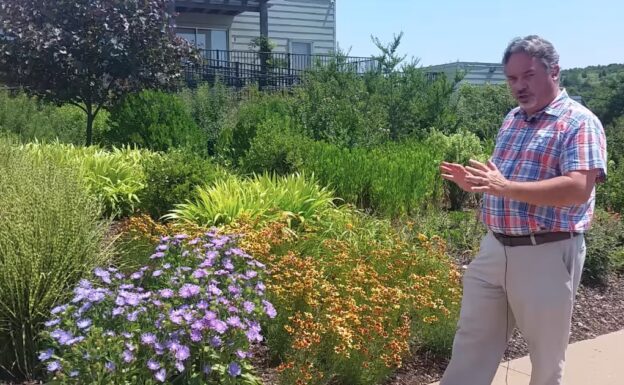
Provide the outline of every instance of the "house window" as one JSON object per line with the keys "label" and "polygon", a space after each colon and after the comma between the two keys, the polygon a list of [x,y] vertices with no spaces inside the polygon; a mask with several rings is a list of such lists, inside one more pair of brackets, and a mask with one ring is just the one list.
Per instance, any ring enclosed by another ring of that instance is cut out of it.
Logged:
{"label": "house window", "polygon": [[312,62],[311,58],[313,47],[312,42],[290,41],[290,52],[291,68],[303,70],[311,67]]}
{"label": "house window", "polygon": [[213,29],[195,28],[181,27],[176,29],[176,35],[186,40],[196,48],[202,51],[206,58],[217,60],[227,60],[227,52],[223,52],[228,50],[228,35],[227,30],[221,29]]}

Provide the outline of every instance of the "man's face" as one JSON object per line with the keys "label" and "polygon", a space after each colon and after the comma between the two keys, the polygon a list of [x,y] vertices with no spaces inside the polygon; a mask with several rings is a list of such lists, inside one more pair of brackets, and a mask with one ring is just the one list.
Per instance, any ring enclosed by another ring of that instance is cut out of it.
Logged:
{"label": "man's face", "polygon": [[542,62],[538,59],[532,57],[525,53],[514,53],[510,57],[504,69],[507,78],[507,82],[511,90],[514,97],[525,112],[530,115],[542,109],[556,97],[558,90],[558,83],[559,67],[555,66],[549,73]]}

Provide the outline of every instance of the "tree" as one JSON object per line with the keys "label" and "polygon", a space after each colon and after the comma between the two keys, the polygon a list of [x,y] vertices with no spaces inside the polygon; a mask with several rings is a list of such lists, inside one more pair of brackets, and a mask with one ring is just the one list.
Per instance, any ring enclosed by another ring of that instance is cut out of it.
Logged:
{"label": "tree", "polygon": [[3,0],[0,5],[0,26],[4,34],[0,36],[0,80],[7,84],[20,87],[30,94],[39,96],[59,104],[68,103],[79,107],[87,114],[86,145],[92,144],[93,122],[101,108],[109,105],[121,96],[146,88],[170,89],[181,76],[182,58],[192,58],[192,48],[180,38],[175,37],[172,20],[172,12],[168,10],[169,0],[58,0],[51,2],[44,0]]}
{"label": "tree", "polygon": [[397,50],[401,42],[403,35],[402,31],[397,35],[393,35],[393,41],[384,45],[378,37],[371,36],[371,39],[375,45],[381,52],[379,56],[373,56],[380,64],[382,72],[387,74],[393,72],[400,63],[405,59],[406,55],[400,56],[398,55]]}

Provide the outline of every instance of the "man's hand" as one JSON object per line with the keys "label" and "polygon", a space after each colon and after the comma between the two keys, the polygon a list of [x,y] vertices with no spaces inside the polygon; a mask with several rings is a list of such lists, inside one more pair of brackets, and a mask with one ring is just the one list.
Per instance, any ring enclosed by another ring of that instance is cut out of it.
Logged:
{"label": "man's hand", "polygon": [[442,162],[440,168],[442,174],[440,175],[445,179],[451,181],[455,183],[463,190],[467,192],[472,192],[473,185],[469,183],[467,178],[471,175],[464,166],[454,163]]}
{"label": "man's hand", "polygon": [[470,191],[486,193],[494,195],[504,195],[510,184],[510,181],[503,176],[493,162],[489,161],[485,164],[471,159],[470,162],[471,166],[465,166],[468,173],[465,180],[472,186]]}

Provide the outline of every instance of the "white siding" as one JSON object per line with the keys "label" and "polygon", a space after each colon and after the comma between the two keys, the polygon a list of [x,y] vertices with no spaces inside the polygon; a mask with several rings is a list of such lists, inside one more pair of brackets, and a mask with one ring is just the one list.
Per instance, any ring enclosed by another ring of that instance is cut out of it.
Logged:
{"label": "white siding", "polygon": [[[275,52],[289,52],[289,43],[292,41],[311,42],[313,54],[323,54],[335,51],[336,31],[335,6],[333,1],[329,0],[269,0],[268,21],[269,37],[276,45]],[[181,13],[176,19],[177,26],[182,27],[212,28],[229,29],[229,50],[249,50],[249,44],[252,39],[260,35],[259,12],[245,12],[236,16],[231,16],[195,13]]]}

